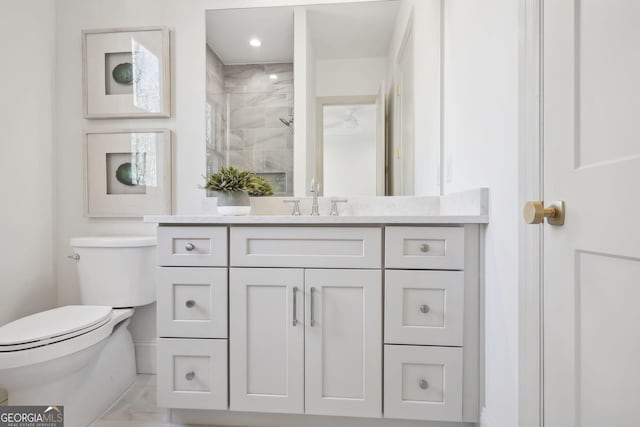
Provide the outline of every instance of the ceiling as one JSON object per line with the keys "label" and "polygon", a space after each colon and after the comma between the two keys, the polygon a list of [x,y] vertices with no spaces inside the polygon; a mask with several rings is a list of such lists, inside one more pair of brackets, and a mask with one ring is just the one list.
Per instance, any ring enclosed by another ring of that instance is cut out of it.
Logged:
{"label": "ceiling", "polygon": [[399,1],[379,1],[377,2],[366,2],[307,6],[307,14],[314,50],[317,59],[363,58],[367,57],[386,57],[389,51],[391,40],[395,26],[395,21],[400,3]]}
{"label": "ceiling", "polygon": [[[293,63],[293,7],[264,7],[255,8],[211,10],[206,12],[206,35],[207,43],[218,56],[224,64],[289,63]],[[253,38],[259,38],[263,44],[258,48],[250,46],[248,41]]]}
{"label": "ceiling", "polygon": [[[239,64],[293,62],[294,7],[262,7],[255,8],[209,10],[206,14],[206,25],[207,43],[226,65]],[[377,57],[387,57],[400,1],[396,0],[315,5],[306,6],[309,28],[316,59],[331,59]],[[262,40],[262,47],[256,48],[249,45],[249,40],[254,37]]]}

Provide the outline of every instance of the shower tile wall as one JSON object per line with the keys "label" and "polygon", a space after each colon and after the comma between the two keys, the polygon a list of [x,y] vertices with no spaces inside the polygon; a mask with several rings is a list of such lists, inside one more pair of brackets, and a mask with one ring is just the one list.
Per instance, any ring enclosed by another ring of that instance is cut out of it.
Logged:
{"label": "shower tile wall", "polygon": [[[228,153],[229,157],[229,164],[240,168],[253,170],[271,180],[278,195],[291,195],[293,182],[293,132],[280,119],[290,120],[293,113],[293,64],[261,64],[257,65],[224,65],[224,81],[225,91],[228,95],[230,144]],[[274,75],[278,77],[271,80],[270,75]]]}
{"label": "shower tile wall", "polygon": [[[231,165],[238,168],[252,170],[272,181],[276,195],[292,195],[293,179],[293,132],[279,119],[291,120],[293,112],[293,64],[225,65],[207,45],[207,173],[216,172],[220,166]],[[271,79],[269,75],[276,75],[277,79]]]}
{"label": "shower tile wall", "polygon": [[226,105],[227,101],[224,84],[224,65],[212,49],[206,46],[206,57],[207,87],[206,92],[207,98],[206,112],[207,116],[206,143],[206,155],[207,175],[217,171],[220,167],[225,165],[225,159],[224,152],[227,124],[227,109]]}

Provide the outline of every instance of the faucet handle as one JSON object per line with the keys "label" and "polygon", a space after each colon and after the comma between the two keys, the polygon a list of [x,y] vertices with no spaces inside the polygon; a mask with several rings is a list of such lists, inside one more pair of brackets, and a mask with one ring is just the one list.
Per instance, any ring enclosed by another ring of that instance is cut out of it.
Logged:
{"label": "faucet handle", "polygon": [[310,192],[315,193],[319,193],[320,189],[320,185],[319,181],[316,180],[316,178],[312,178]]}
{"label": "faucet handle", "polygon": [[301,215],[300,206],[300,200],[296,199],[291,199],[293,200],[283,200],[283,203],[292,203],[293,205],[291,216],[299,216]]}
{"label": "faucet handle", "polygon": [[331,206],[329,215],[332,216],[339,216],[338,207],[338,203],[346,203],[349,201],[345,199],[333,199],[329,202],[331,202]]}

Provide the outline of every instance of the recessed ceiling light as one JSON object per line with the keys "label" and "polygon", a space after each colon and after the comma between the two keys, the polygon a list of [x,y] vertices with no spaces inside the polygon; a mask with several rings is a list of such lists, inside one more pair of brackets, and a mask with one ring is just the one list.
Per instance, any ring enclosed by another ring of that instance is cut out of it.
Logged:
{"label": "recessed ceiling light", "polygon": [[269,77],[272,80],[277,80],[278,76],[275,74],[270,74]]}
{"label": "recessed ceiling light", "polygon": [[252,38],[251,40],[250,38],[249,44],[254,47],[260,47],[262,43],[261,43],[260,39],[256,38]]}

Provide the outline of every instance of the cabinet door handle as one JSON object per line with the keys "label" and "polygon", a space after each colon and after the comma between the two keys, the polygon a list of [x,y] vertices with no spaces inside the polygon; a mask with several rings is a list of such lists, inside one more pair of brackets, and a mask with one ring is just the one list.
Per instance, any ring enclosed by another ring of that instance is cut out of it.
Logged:
{"label": "cabinet door handle", "polygon": [[294,327],[296,326],[298,322],[297,317],[297,295],[298,287],[294,285],[293,290],[293,322],[292,322]]}
{"label": "cabinet door handle", "polygon": [[195,249],[195,245],[194,244],[190,242],[185,245],[185,250],[189,252],[193,251]]}
{"label": "cabinet door handle", "polygon": [[424,390],[428,389],[429,385],[427,381],[428,380],[422,379],[419,382],[419,387],[423,390]]}
{"label": "cabinet door handle", "polygon": [[188,308],[193,308],[195,305],[196,304],[194,300],[190,299],[185,302],[185,306]]}
{"label": "cabinet door handle", "polygon": [[420,246],[420,250],[422,253],[426,253],[428,252],[430,248],[428,244],[424,243]]}
{"label": "cabinet door handle", "polygon": [[314,299],[315,288],[311,286],[310,291],[310,326],[315,326],[315,322]]}
{"label": "cabinet door handle", "polygon": [[193,380],[194,376],[195,378],[195,372],[193,371],[189,371],[191,372],[186,373],[185,378],[189,381]]}

